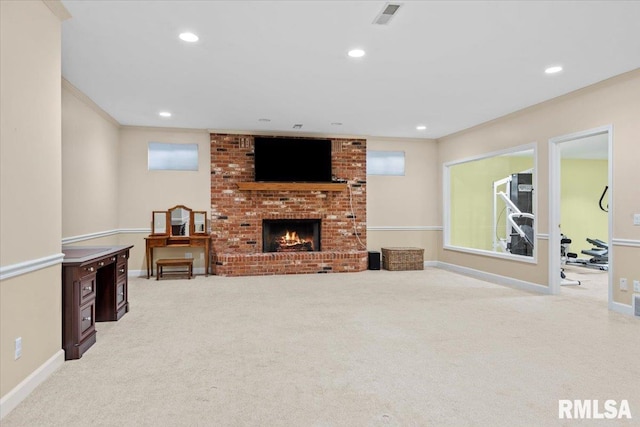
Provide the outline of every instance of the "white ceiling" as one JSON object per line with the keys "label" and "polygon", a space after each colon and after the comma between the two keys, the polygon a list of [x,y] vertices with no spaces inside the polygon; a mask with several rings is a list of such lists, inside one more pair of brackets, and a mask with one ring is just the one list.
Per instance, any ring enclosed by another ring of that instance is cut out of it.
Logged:
{"label": "white ceiling", "polygon": [[[298,132],[393,137],[438,138],[640,67],[640,2],[594,1],[406,1],[387,27],[372,24],[386,2],[377,1],[64,1],[73,18],[63,23],[62,75],[122,124],[129,125],[294,133],[293,124],[304,124]],[[199,35],[201,41],[190,45],[178,39],[178,33],[189,30]],[[365,58],[351,59],[345,53],[356,46],[367,50]],[[544,68],[560,63],[565,71],[553,76],[545,75]],[[164,110],[174,113],[167,120],[157,115]],[[429,126],[424,132],[415,129],[420,123]]]}

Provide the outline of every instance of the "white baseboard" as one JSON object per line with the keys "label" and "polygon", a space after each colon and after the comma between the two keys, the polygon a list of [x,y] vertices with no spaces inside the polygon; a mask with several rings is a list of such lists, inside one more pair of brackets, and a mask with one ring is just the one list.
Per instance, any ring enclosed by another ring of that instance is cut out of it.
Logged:
{"label": "white baseboard", "polygon": [[523,290],[544,294],[551,294],[551,289],[549,287],[521,280],[482,271],[470,268],[442,262],[437,261],[437,267],[439,268],[483,280]]}
{"label": "white baseboard", "polygon": [[438,267],[438,261],[424,261],[424,267]]}
{"label": "white baseboard", "polygon": [[65,352],[61,349],[28,376],[4,396],[0,400],[0,420],[8,414],[16,407],[37,387],[43,382],[65,362]]}
{"label": "white baseboard", "polygon": [[634,316],[633,309],[632,305],[627,305],[613,301],[609,303],[609,307],[608,308],[612,311],[623,314],[631,316]]}
{"label": "white baseboard", "polygon": [[[142,277],[146,278],[147,273],[146,269],[144,270],[133,270],[129,269],[128,272],[128,277],[134,278],[138,277]],[[203,267],[194,267],[193,270],[193,274],[196,275],[204,275],[205,273],[205,268]],[[154,274],[155,272],[155,267],[154,269]]]}

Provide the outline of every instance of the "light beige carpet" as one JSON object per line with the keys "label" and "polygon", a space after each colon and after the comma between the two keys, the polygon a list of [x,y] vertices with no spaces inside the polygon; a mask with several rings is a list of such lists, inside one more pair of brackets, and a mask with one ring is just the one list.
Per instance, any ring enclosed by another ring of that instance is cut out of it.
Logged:
{"label": "light beige carpet", "polygon": [[[199,276],[193,280],[130,280],[131,311],[118,322],[98,324],[97,342],[80,360],[67,362],[0,423],[4,426],[517,426],[580,425],[577,421],[558,420],[558,399],[628,399],[636,422],[640,419],[640,320],[607,311],[606,304],[578,296],[542,296],[500,286],[437,269],[408,272],[369,271],[361,273],[228,278]],[[605,426],[632,424],[604,420]]]}

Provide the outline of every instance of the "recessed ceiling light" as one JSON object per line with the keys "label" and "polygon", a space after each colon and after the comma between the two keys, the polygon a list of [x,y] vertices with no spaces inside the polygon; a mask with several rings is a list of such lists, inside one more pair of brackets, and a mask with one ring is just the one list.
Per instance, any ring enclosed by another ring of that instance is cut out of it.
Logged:
{"label": "recessed ceiling light", "polygon": [[272,119],[265,118],[262,118],[258,119],[258,121],[263,122],[270,122],[271,120]]}
{"label": "recessed ceiling light", "polygon": [[420,125],[416,126],[416,129],[419,130],[426,130],[427,128],[427,126],[423,125]]}
{"label": "recessed ceiling light", "polygon": [[332,122],[331,125],[336,126],[340,126],[344,123],[338,122]]}
{"label": "recessed ceiling light", "polygon": [[563,70],[563,67],[561,66],[552,66],[545,69],[545,71],[546,74],[554,74],[559,72]]}
{"label": "recessed ceiling light", "polygon": [[189,42],[197,42],[199,39],[200,38],[196,35],[192,33],[188,32],[184,32],[179,35],[179,38],[184,41]]}
{"label": "recessed ceiling light", "polygon": [[162,117],[163,117],[167,118],[172,116],[171,112],[163,111],[158,114]]}
{"label": "recessed ceiling light", "polygon": [[357,58],[363,57],[365,55],[365,51],[361,49],[353,49],[348,52],[348,54],[350,57]]}

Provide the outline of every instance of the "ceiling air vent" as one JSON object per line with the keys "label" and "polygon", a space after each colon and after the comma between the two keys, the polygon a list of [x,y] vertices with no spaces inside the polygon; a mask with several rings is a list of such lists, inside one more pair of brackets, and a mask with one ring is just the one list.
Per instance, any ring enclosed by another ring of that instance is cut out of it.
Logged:
{"label": "ceiling air vent", "polygon": [[390,21],[393,16],[395,16],[401,5],[402,4],[396,3],[386,3],[382,10],[375,19],[372,23],[379,25],[387,25]]}
{"label": "ceiling air vent", "polygon": [[294,124],[293,127],[293,129],[301,129],[303,125],[301,124]]}

